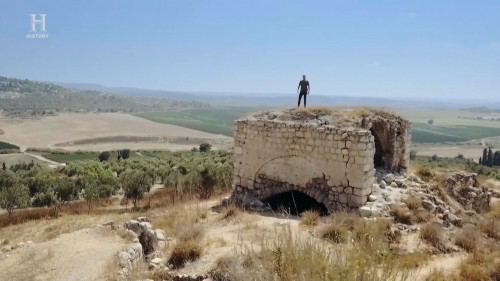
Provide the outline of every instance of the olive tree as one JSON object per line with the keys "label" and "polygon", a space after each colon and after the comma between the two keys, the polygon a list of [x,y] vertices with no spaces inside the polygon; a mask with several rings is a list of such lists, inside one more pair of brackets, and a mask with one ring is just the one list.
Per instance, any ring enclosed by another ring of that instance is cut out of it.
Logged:
{"label": "olive tree", "polygon": [[124,192],[125,197],[133,201],[134,208],[137,208],[137,202],[143,198],[145,192],[149,191],[151,184],[151,180],[149,176],[144,171],[140,170],[127,170],[121,174],[119,180],[122,188]]}
{"label": "olive tree", "polygon": [[0,207],[5,209],[8,213],[9,218],[9,222],[12,222],[12,217],[13,211],[17,208],[21,208],[29,206],[30,202],[30,198],[28,188],[20,183],[15,174],[11,172],[5,171],[0,174]]}

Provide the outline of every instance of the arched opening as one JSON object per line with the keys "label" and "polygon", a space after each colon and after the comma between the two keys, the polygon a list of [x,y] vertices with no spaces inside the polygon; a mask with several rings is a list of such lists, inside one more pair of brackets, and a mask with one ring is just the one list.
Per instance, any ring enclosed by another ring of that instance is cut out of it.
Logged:
{"label": "arched opening", "polygon": [[375,148],[374,159],[374,164],[375,168],[381,167],[385,167],[386,165],[384,158],[385,150],[384,145],[380,137],[380,132],[378,135],[376,132],[375,128],[372,127],[371,132],[374,137]]}
{"label": "arched opening", "polygon": [[318,212],[322,215],[327,215],[328,211],[325,205],[317,201],[313,198],[302,192],[294,190],[274,195],[262,201],[270,206],[274,211],[279,212],[285,211],[292,215],[299,215],[304,212],[310,210],[314,210]]}
{"label": "arched opening", "polygon": [[375,141],[375,146],[374,161],[374,165],[376,168],[379,167],[385,167],[385,163],[383,157],[383,151],[382,146],[379,139],[376,136],[374,137]]}

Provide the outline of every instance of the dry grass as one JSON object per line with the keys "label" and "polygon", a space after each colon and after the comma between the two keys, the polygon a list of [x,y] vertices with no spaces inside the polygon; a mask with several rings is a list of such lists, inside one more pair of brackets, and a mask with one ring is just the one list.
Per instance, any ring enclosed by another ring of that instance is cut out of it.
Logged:
{"label": "dry grass", "polygon": [[170,207],[191,201],[192,201],[196,198],[194,193],[181,193],[177,192],[174,188],[161,188],[147,194],[141,202],[141,209],[150,209],[166,207]]}
{"label": "dry grass", "polygon": [[335,223],[330,223],[330,224],[323,226],[322,227],[318,229],[318,235],[323,239],[331,241],[335,243],[343,243],[347,242],[349,234],[349,232],[346,226],[341,224]]}
{"label": "dry grass", "polygon": [[392,224],[391,220],[382,218],[378,218],[378,219],[370,221],[362,219],[357,219],[354,223],[351,230],[352,232],[354,241],[357,242],[371,243],[375,240],[381,241],[389,243],[395,243],[399,242],[400,236],[391,230],[392,228]]}
{"label": "dry grass", "polygon": [[407,206],[410,210],[415,210],[421,207],[422,207],[422,201],[419,197],[413,196],[412,196],[405,198],[403,201]]}
{"label": "dry grass", "polygon": [[436,175],[432,169],[426,166],[422,166],[417,169],[416,174],[419,178],[426,182],[430,182],[432,180],[436,178]]}
{"label": "dry grass", "polygon": [[262,239],[258,247],[243,247],[236,249],[234,256],[226,257],[217,261],[216,267],[210,274],[213,280],[230,280],[234,281],[253,280],[259,281],[270,280],[282,281],[303,280],[341,280],[345,281],[366,280],[380,281],[384,280],[408,280],[407,271],[397,265],[396,256],[392,254],[386,243],[376,240],[371,243],[354,243],[350,245],[335,245],[328,243],[322,243],[313,237],[301,231],[295,232],[289,227],[277,229],[275,234],[266,239]]}
{"label": "dry grass", "polygon": [[500,249],[498,245],[490,245],[490,247],[481,249],[477,249],[471,253],[467,259],[463,261],[458,269],[459,272],[455,279],[461,281],[495,281],[500,280]]}
{"label": "dry grass", "polygon": [[495,239],[500,240],[500,220],[499,220],[495,218],[485,218],[483,222],[481,222],[480,227],[481,231],[485,233],[488,237]]}
{"label": "dry grass", "polygon": [[425,278],[425,281],[447,281],[451,280],[444,272],[442,269],[433,269],[429,275]]}
{"label": "dry grass", "polygon": [[489,275],[485,268],[479,265],[473,264],[462,264],[460,270],[460,276],[462,280],[473,281],[488,281],[492,280]]}
{"label": "dry grass", "polygon": [[205,234],[205,229],[199,223],[207,217],[207,208],[197,205],[192,206],[187,206],[183,208],[174,208],[164,215],[155,219],[153,223],[155,226],[174,236],[177,242],[171,251],[167,248],[165,249],[165,253],[168,257],[168,263],[171,264],[173,269],[178,269],[184,267],[187,263],[195,261],[203,254],[204,246],[203,242]]}
{"label": "dry grass", "polygon": [[184,241],[177,244],[174,248],[168,260],[168,263],[171,264],[173,269],[178,269],[183,267],[189,262],[195,261],[201,257],[203,250],[203,248],[199,241]]}
{"label": "dry grass", "polygon": [[414,217],[416,223],[422,223],[431,221],[434,217],[434,216],[431,212],[426,210],[421,210],[423,211],[417,211]]}
{"label": "dry grass", "polygon": [[398,204],[392,204],[390,208],[390,213],[394,218],[397,222],[410,225],[411,224],[413,224],[414,220],[414,216],[412,212],[408,209]]}
{"label": "dry grass", "polygon": [[460,247],[470,253],[475,251],[478,250],[478,247],[482,247],[482,240],[481,233],[477,230],[475,226],[471,225],[467,225],[460,231],[455,234],[454,241],[455,245],[459,246]]}
{"label": "dry grass", "polygon": [[398,264],[400,266],[403,268],[410,269],[415,269],[424,265],[428,262],[431,257],[431,253],[425,252],[417,252],[413,253],[409,253],[401,254],[397,256]]}
{"label": "dry grass", "polygon": [[157,228],[163,229],[167,233],[175,237],[181,237],[186,233],[190,231],[195,231],[191,228],[197,228],[196,224],[206,219],[207,217],[207,208],[203,206],[199,205],[191,205],[193,206],[173,207],[168,209],[164,215],[157,217],[152,221],[153,225]]}
{"label": "dry grass", "polygon": [[184,242],[195,241],[200,241],[204,236],[204,230],[202,226],[198,225],[194,224],[196,225],[187,226],[183,227],[179,232],[180,232],[177,236],[178,241]]}
{"label": "dry grass", "polygon": [[23,241],[30,240],[36,242],[42,242],[50,240],[61,235],[61,234],[73,232],[80,229],[92,227],[97,224],[104,224],[112,221],[119,222],[129,220],[138,215],[139,214],[117,213],[104,213],[100,215],[93,214],[73,215],[63,215],[58,218],[50,219],[44,219],[29,221],[25,223],[0,228],[0,237],[9,241],[13,244]]}
{"label": "dry grass", "polygon": [[[365,107],[360,107],[348,109],[344,108],[309,107],[307,108],[302,108],[287,110],[278,118],[281,120],[307,120],[316,119],[324,116],[328,116],[335,120],[335,124],[359,124],[364,117],[373,116],[379,116],[383,118],[399,118],[395,113],[387,109],[383,108],[378,109]],[[269,113],[267,111],[255,116],[256,118]]]}
{"label": "dry grass", "polygon": [[235,205],[231,205],[224,207],[221,211],[221,220],[224,220],[229,221],[235,219],[241,215],[241,210]]}
{"label": "dry grass", "polygon": [[0,228],[5,227],[10,225],[21,224],[31,221],[56,218],[64,214],[69,215],[90,214],[99,215],[109,213],[117,213],[116,209],[110,211],[108,207],[118,202],[118,199],[112,198],[113,199],[100,200],[91,204],[90,212],[87,202],[81,201],[69,202],[56,208],[55,207],[47,208],[31,208],[18,210],[14,211],[12,218],[12,223],[9,223],[8,214],[6,213],[0,215]]}
{"label": "dry grass", "polygon": [[358,215],[354,213],[341,212],[334,214],[330,217],[331,220],[328,224],[321,226],[317,231],[318,236],[324,239],[337,243],[346,243],[349,237],[349,232],[353,227],[356,221],[361,219]]}
{"label": "dry grass", "polygon": [[487,213],[485,215],[479,226],[480,226],[481,231],[487,235],[489,237],[495,239],[500,240],[500,204],[496,204],[496,205],[491,206],[490,211]]}
{"label": "dry grass", "polygon": [[306,211],[301,214],[301,219],[300,223],[301,225],[310,226],[316,226],[319,222],[320,218],[320,214],[316,211]]}
{"label": "dry grass", "polygon": [[495,219],[500,219],[500,202],[496,202],[498,203],[492,205],[488,213],[487,212],[487,216],[491,217]]}
{"label": "dry grass", "polygon": [[420,234],[420,238],[427,242],[434,247],[440,250],[440,251],[444,251],[446,248],[445,246],[443,229],[441,225],[437,223],[426,223],[421,227]]}

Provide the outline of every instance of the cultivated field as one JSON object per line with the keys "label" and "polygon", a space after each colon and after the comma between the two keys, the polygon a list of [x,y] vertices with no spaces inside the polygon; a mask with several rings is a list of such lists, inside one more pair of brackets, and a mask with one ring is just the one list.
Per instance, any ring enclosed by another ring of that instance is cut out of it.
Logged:
{"label": "cultivated field", "polygon": [[213,107],[209,108],[193,109],[179,111],[163,112],[149,112],[137,114],[136,116],[157,122],[171,124],[216,134],[221,134],[232,137],[234,120],[249,114],[249,113],[261,110],[263,108],[251,107]]}
{"label": "cultivated field", "polygon": [[[487,118],[493,116],[452,109],[396,108],[392,110],[408,118],[413,124],[412,143],[426,143],[465,142],[477,139],[492,138],[500,135],[500,121],[495,121],[471,119],[480,116]],[[212,133],[232,136],[233,125],[233,121],[238,118],[247,115],[252,112],[263,110],[263,108],[253,107],[211,107],[213,108],[193,109],[180,111],[162,112],[152,112],[136,114],[136,116],[162,123],[172,124]],[[429,125],[427,120],[433,120],[433,124]]]}
{"label": "cultivated field", "polygon": [[126,148],[135,149],[168,149],[172,150],[192,148],[202,142],[212,143],[215,147],[224,146],[231,142],[230,138],[224,136],[172,125],[154,122],[126,114],[108,113],[101,114],[66,114],[38,119],[0,119],[0,127],[5,134],[0,135],[0,140],[20,146],[22,150],[29,148],[57,148],[65,150],[90,150],[94,151]]}

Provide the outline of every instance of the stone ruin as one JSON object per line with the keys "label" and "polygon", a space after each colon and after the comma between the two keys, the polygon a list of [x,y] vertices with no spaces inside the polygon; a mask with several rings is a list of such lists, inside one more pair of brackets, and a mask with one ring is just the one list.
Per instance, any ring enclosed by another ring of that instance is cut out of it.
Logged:
{"label": "stone ruin", "polygon": [[292,191],[302,193],[324,205],[328,212],[345,208],[357,208],[363,206],[372,192],[376,168],[399,172],[403,172],[409,167],[409,149],[411,134],[411,127],[409,121],[392,113],[382,110],[364,108],[360,109],[336,109],[315,108],[311,109],[293,109],[289,110],[257,113],[235,121],[234,138],[234,162],[233,193],[230,200],[237,201],[243,198],[252,198],[253,202],[262,202],[274,196]]}

